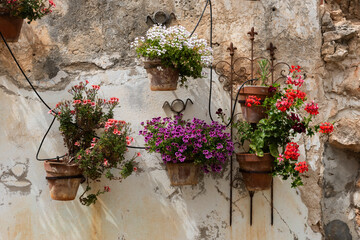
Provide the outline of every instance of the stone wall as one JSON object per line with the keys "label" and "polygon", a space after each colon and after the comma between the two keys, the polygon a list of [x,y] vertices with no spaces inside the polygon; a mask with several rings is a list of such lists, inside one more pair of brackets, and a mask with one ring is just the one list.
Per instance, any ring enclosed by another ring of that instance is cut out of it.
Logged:
{"label": "stone wall", "polygon": [[322,210],[326,236],[332,239],[352,239],[358,239],[360,234],[359,191],[358,183],[359,173],[359,162],[360,158],[358,152],[360,151],[359,136],[360,114],[360,85],[359,68],[360,60],[359,56],[360,52],[360,8],[359,1],[329,1],[329,3],[322,8],[322,22],[323,44],[321,52],[325,65],[324,77],[327,83],[324,87],[329,105],[329,115],[330,119],[336,122],[335,126],[337,130],[330,138],[330,145],[326,146],[323,160],[324,174],[323,178],[324,194],[322,202]]}
{"label": "stone wall", "polygon": [[[358,239],[360,216],[358,167],[360,107],[359,49],[358,1],[350,1],[347,6],[334,0],[322,5],[316,0],[296,1],[279,1],[213,0],[213,37],[215,62],[230,58],[226,49],[232,41],[237,48],[237,56],[249,55],[250,43],[247,33],[253,26],[258,33],[255,42],[256,54],[267,56],[266,48],[272,41],[277,48],[276,57],[280,61],[301,65],[308,74],[304,88],[323,110],[314,122],[318,123],[326,119],[336,122],[337,130],[330,138],[329,144],[324,144],[329,139],[317,135],[307,141],[301,140],[301,160],[308,160],[310,167],[304,178],[305,187],[290,189],[290,183],[276,178],[274,184],[274,226],[270,226],[270,191],[255,193],[253,226],[249,226],[249,196],[243,185],[234,190],[233,225],[229,226],[229,168],[219,177],[203,176],[196,187],[171,187],[159,156],[142,153],[139,172],[120,183],[104,181],[98,184],[99,188],[110,184],[111,192],[103,196],[95,206],[85,208],[78,201],[57,202],[50,199],[42,163],[35,160],[37,147],[51,119],[45,108],[31,90],[12,60],[4,45],[0,43],[0,135],[0,148],[3,152],[0,164],[0,239],[82,239],[170,240],[300,239],[330,239]],[[194,102],[185,112],[185,118],[198,117],[209,121],[208,110],[209,80],[205,79],[191,81],[188,90],[182,89],[172,92],[150,92],[145,71],[129,47],[133,39],[144,34],[148,28],[146,17],[159,10],[175,14],[176,20],[172,24],[180,24],[191,30],[195,26],[206,0],[135,0],[63,0],[56,2],[57,6],[53,14],[29,25],[24,25],[19,42],[10,45],[27,74],[46,101],[53,107],[60,99],[69,98],[67,91],[71,85],[85,79],[95,84],[101,83],[103,95],[120,97],[122,106],[116,110],[116,118],[131,122],[136,145],[143,146],[143,139],[137,135],[142,121],[158,116],[168,116],[172,114],[162,109],[164,101],[189,98]],[[41,153],[41,157],[51,157],[65,153],[56,124],[50,133]],[[212,112],[220,107],[228,110],[230,99],[215,75]],[[209,9],[196,33],[209,40]],[[332,237],[340,233],[344,234],[337,238]]]}

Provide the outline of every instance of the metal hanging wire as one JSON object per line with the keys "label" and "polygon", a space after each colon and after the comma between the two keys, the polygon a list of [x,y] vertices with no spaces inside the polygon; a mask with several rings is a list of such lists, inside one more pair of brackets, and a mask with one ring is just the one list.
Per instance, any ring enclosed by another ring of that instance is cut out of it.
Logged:
{"label": "metal hanging wire", "polygon": [[[34,92],[43,104],[51,111],[55,114],[56,114],[52,109],[45,101],[37,91],[23,70],[12,51],[5,38],[1,32],[0,33],[1,37],[11,55],[17,66],[28,83]],[[55,121],[56,117],[56,115],[55,115],[45,134],[42,139],[40,144],[36,155],[36,159],[39,161],[52,160],[58,160],[65,157],[68,154],[66,154],[52,158],[41,159],[38,157],[42,146],[45,140]],[[210,25],[211,23],[210,32],[210,47],[212,47],[212,9],[211,0],[207,0],[207,1],[200,17],[190,36],[192,36],[196,30],[200,23],[207,7],[209,4],[210,8]],[[212,81],[212,65],[210,68],[210,83],[209,106],[209,114],[212,121],[213,121],[210,108],[211,108],[211,103]],[[135,149],[146,149],[146,147],[136,146],[127,146],[128,148]],[[95,135],[94,138],[99,138],[99,137]],[[78,126],[74,123],[78,128],[80,126]]]}
{"label": "metal hanging wire", "polygon": [[[37,91],[21,67],[8,44],[5,39],[2,33],[0,32],[1,37],[16,64],[25,78],[27,82],[28,82],[32,89],[41,101],[47,108],[55,114],[57,114],[51,108],[44,100]],[[197,23],[191,33],[190,38],[194,34],[200,23],[203,17],[208,6],[209,6],[210,10],[210,48],[213,44],[212,39],[213,35],[212,30],[213,32],[213,26],[212,5],[211,0],[207,0],[205,6]],[[39,161],[52,160],[60,160],[60,158],[64,158],[67,154],[53,158],[40,159],[39,154],[42,146],[45,139],[52,127],[56,119],[56,115],[55,115],[50,125],[41,141],[41,142],[36,155],[36,159]],[[209,92],[208,109],[210,120],[214,121],[211,110],[213,81],[213,75],[212,71],[214,66],[210,65],[209,88]],[[242,84],[238,90],[234,104],[231,110],[231,116],[229,122],[225,125],[228,127],[230,126],[233,120],[236,106],[239,95],[241,90],[246,83],[255,81],[258,79],[251,79],[246,81]],[[127,146],[128,148],[137,149],[146,149],[146,147],[134,146]],[[232,222],[232,218],[231,217],[232,213],[230,213],[230,227]],[[231,212],[232,206],[232,202],[231,202],[230,210]],[[99,138],[97,135],[93,137]],[[232,168],[231,171],[232,173]],[[232,190],[232,185],[231,188]]]}
{"label": "metal hanging wire", "polygon": [[[58,160],[58,161],[68,155],[66,154],[52,158],[40,159],[39,156],[42,146],[45,140],[55,121],[57,113],[52,110],[52,109],[45,101],[37,91],[30,80],[29,79],[20,65],[12,50],[11,49],[2,33],[0,32],[1,39],[2,39],[6,46],[14,61],[31,88],[40,100],[46,107],[49,111],[51,111],[55,115],[47,130],[42,139],[36,154],[36,160],[40,161],[53,160]],[[133,146],[127,146],[128,148],[137,149],[146,149],[145,147]],[[99,138],[99,137],[95,135],[93,137],[100,139]],[[81,129],[77,124],[73,123],[76,126]]]}

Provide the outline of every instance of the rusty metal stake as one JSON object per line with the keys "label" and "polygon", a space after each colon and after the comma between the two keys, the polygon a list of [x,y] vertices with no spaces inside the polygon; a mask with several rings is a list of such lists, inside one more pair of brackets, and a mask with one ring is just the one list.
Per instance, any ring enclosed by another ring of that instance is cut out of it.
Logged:
{"label": "rusty metal stake", "polygon": [[252,226],[252,222],[253,216],[252,217],[253,209],[253,197],[255,192],[253,191],[249,191],[250,197],[250,226]]}
{"label": "rusty metal stake", "polygon": [[273,218],[273,180],[272,178],[271,187],[271,225],[273,226],[274,219]]}

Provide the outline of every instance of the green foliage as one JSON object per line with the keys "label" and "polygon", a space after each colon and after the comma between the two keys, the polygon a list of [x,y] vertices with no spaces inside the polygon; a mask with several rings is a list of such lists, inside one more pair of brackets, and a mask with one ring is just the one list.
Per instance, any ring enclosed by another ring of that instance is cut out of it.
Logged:
{"label": "green foliage", "polygon": [[93,138],[97,129],[103,128],[105,123],[108,119],[113,117],[113,109],[118,105],[117,101],[110,101],[104,102],[104,100],[97,98],[97,89],[87,88],[87,83],[82,83],[76,85],[69,90],[69,93],[73,95],[73,101],[67,101],[59,102],[52,111],[52,113],[56,113],[58,119],[60,123],[59,129],[63,136],[64,142],[68,150],[70,158],[71,157],[75,156],[80,149],[86,149],[90,147]]}
{"label": "green foliage", "polygon": [[258,72],[260,75],[261,84],[264,86],[266,86],[266,82],[270,74],[270,64],[268,60],[266,59],[262,59],[258,61],[259,68],[259,72]]}
{"label": "green foliage", "polygon": [[300,114],[304,112],[303,107],[305,98],[303,99],[295,97],[289,108],[281,110],[282,109],[276,105],[285,98],[289,98],[285,91],[293,89],[293,85],[287,85],[284,89],[280,89],[279,84],[275,84],[271,87],[277,88],[277,92],[270,97],[267,97],[262,105],[266,110],[267,117],[259,121],[259,124],[250,124],[244,121],[239,121],[233,124],[237,131],[237,136],[239,141],[243,146],[245,142],[249,142],[249,153],[254,153],[260,157],[264,156],[264,153],[270,153],[275,159],[273,173],[274,176],[281,176],[285,180],[291,177],[292,181],[292,188],[303,184],[298,172],[295,168],[297,161],[284,158],[284,160],[280,162],[277,158],[279,157],[279,151],[284,154],[286,145],[294,139],[298,134],[304,134],[311,137],[317,130],[318,126],[313,127],[309,126],[312,120],[312,115],[301,117]]}
{"label": "green foliage", "polygon": [[173,68],[179,71],[181,87],[185,84],[189,77],[196,78],[202,78],[202,68],[210,65],[212,60],[212,51],[210,47],[208,47],[205,40],[199,39],[195,36],[190,37],[190,33],[185,28],[178,26],[171,27],[167,29],[165,27],[155,26],[153,28],[149,29],[146,35],[146,38],[136,38],[132,45],[136,50],[138,57],[143,57],[151,60],[160,59],[163,66]]}
{"label": "green foliage", "polygon": [[[52,0],[46,1],[44,0],[0,0],[0,7],[2,7],[7,10],[8,10],[11,16],[19,17],[23,19],[27,19],[29,23],[35,20],[40,19],[44,16],[52,12],[52,8],[56,6],[55,5]],[[46,4],[47,1],[49,4]]]}
{"label": "green foliage", "polygon": [[[63,136],[64,142],[69,151],[68,154],[79,166],[87,180],[87,186],[85,191],[80,198],[81,203],[88,206],[95,203],[99,195],[107,192],[107,190],[101,191],[99,190],[95,193],[84,196],[84,194],[92,190],[90,186],[90,181],[99,182],[103,176],[110,180],[121,180],[131,175],[133,168],[136,155],[129,159],[125,159],[125,153],[132,140],[128,135],[130,134],[130,127],[126,122],[113,119],[113,110],[118,104],[119,98],[110,98],[110,100],[101,99],[97,97],[100,86],[94,85],[90,88],[87,87],[88,81],[72,87],[69,91],[73,96],[73,100],[60,102],[56,106],[50,113],[55,114],[60,123],[59,129]],[[102,136],[98,139],[94,137],[97,130],[103,130]],[[120,177],[116,177],[111,171],[117,168]]]}

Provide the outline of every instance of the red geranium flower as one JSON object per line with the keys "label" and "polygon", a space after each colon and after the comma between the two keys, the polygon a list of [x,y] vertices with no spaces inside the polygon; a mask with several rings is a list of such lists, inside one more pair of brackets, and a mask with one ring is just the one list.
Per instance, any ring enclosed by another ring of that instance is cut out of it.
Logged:
{"label": "red geranium flower", "polygon": [[294,164],[296,165],[295,170],[301,173],[308,171],[308,166],[306,162],[301,162]]}
{"label": "red geranium flower", "polygon": [[316,104],[313,100],[311,103],[307,103],[305,109],[306,111],[312,115],[316,115],[319,114],[318,109],[319,109],[318,104]]}
{"label": "red geranium flower", "polygon": [[319,132],[322,133],[329,133],[333,132],[334,128],[332,124],[327,122],[323,123],[320,124],[320,128]]}
{"label": "red geranium flower", "polygon": [[297,94],[297,98],[304,100],[305,100],[306,96],[306,93],[303,92],[299,90],[296,90]]}
{"label": "red geranium flower", "polygon": [[286,92],[286,97],[290,99],[295,99],[297,96],[298,95],[296,90],[292,89],[287,89]]}
{"label": "red geranium flower", "polygon": [[282,97],[280,100],[279,98],[276,104],[277,109],[283,112],[284,112],[290,108],[293,103],[293,99],[289,99],[289,98]]}
{"label": "red geranium flower", "polygon": [[258,97],[251,95],[253,96],[248,96],[246,100],[245,104],[247,107],[251,107],[253,104],[258,105],[260,105],[261,98],[256,98]]}
{"label": "red geranium flower", "polygon": [[301,155],[297,152],[299,152],[299,145],[293,142],[291,142],[287,144],[286,149],[284,153],[285,158],[288,159],[294,160],[298,160],[298,157]]}

